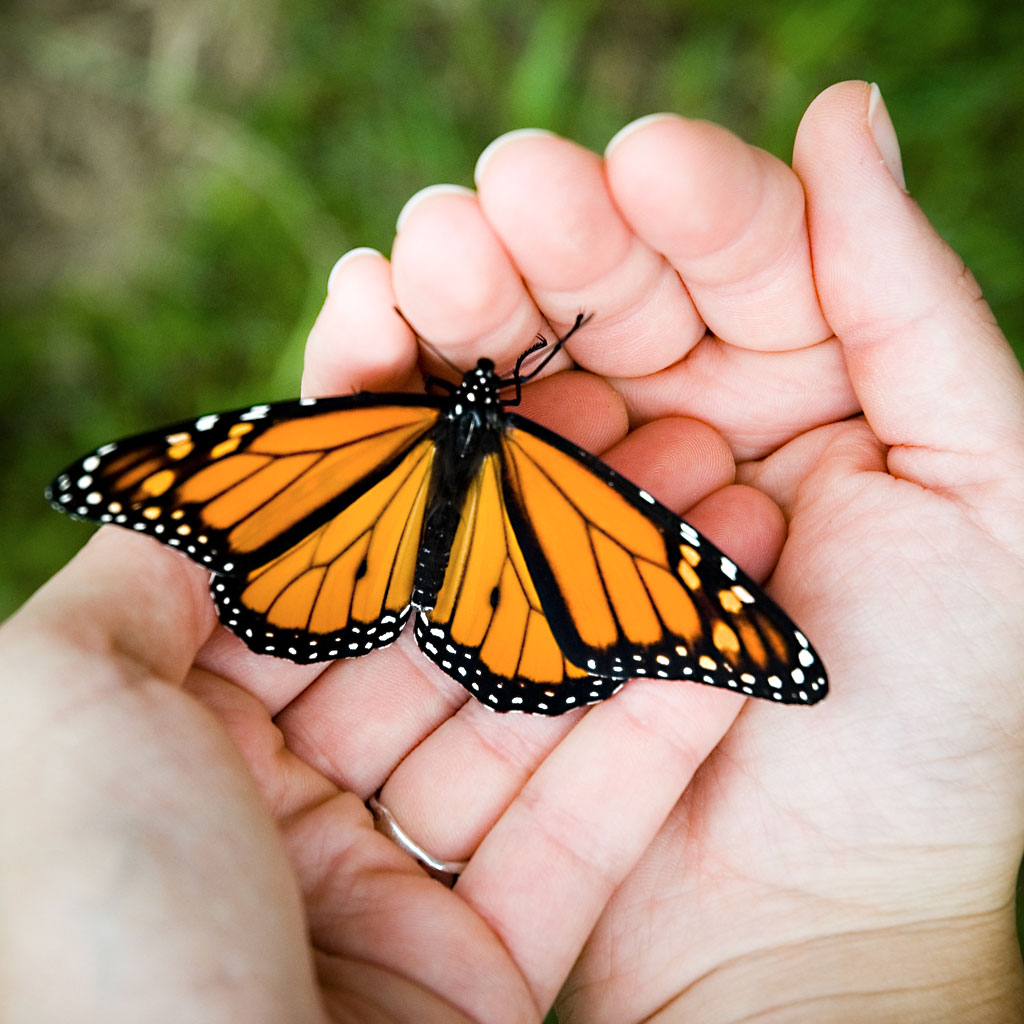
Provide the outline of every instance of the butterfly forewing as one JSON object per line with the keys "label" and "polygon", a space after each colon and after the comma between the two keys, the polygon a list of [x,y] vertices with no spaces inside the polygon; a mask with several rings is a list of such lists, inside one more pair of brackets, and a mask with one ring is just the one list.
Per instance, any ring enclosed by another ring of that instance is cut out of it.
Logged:
{"label": "butterfly forewing", "polygon": [[46,494],[55,506],[80,518],[123,525],[154,536],[214,571],[210,588],[223,621],[253,649],[302,661],[353,655],[393,641],[407,618],[421,522],[434,450],[428,435],[437,419],[439,400],[422,396],[364,396],[287,402],[207,416],[103,446],[79,460],[53,481]]}
{"label": "butterfly forewing", "polygon": [[46,490],[52,505],[76,517],[125,526],[154,535],[218,572],[235,572],[240,565],[256,565],[292,547],[388,472],[407,449],[436,423],[438,400],[423,396],[386,396],[396,403],[381,404],[380,396],[361,395],[342,398],[292,401],[205,416],[102,446],[70,466]]}

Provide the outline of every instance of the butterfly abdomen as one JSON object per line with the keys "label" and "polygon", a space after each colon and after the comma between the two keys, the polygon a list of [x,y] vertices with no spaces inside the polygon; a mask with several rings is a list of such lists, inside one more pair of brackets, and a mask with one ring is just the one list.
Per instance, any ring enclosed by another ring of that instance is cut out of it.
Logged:
{"label": "butterfly abdomen", "polygon": [[460,517],[457,511],[442,505],[435,505],[429,509],[423,528],[415,572],[413,591],[411,602],[413,606],[423,610],[428,610],[433,608],[448,566],[452,544],[457,530]]}

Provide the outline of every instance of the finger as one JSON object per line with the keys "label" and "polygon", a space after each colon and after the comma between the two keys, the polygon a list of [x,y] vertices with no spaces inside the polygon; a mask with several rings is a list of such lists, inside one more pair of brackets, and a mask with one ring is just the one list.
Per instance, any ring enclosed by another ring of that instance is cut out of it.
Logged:
{"label": "finger", "polygon": [[[554,996],[613,893],[634,868],[667,819],[698,768],[721,741],[744,704],[741,697],[707,687],[646,679],[633,681],[609,701],[590,710],[536,770],[483,839],[458,883],[457,892],[488,921],[514,956],[542,1007]],[[731,528],[750,533],[751,515],[766,514],[772,537],[761,553],[747,551],[748,566],[760,579],[773,563],[785,535],[779,510],[757,491],[731,487],[707,497],[690,515],[721,544],[731,526],[712,507],[719,495],[733,495],[739,513]]]}
{"label": "finger", "polygon": [[800,351],[773,353],[744,351],[709,335],[682,361],[660,373],[642,378],[624,378],[613,381],[628,405],[632,422],[665,416],[686,415],[704,420],[725,438],[739,461],[761,457],[790,439],[818,425],[849,416],[860,408],[846,373],[841,346],[833,339]]}
{"label": "finger", "polygon": [[225,626],[214,631],[209,641],[196,655],[195,663],[198,668],[230,681],[259,699],[269,714],[274,715],[293,700],[324,672],[324,666],[316,664],[297,664],[289,660],[258,653],[249,648],[243,640]]}
{"label": "finger", "polygon": [[644,488],[663,504],[672,509],[690,510],[705,497],[732,483],[735,476],[735,464],[729,447],[719,433],[702,421],[680,417],[655,419],[634,430],[613,446],[600,449],[603,461],[632,481],[645,480]]}
{"label": "finger", "polygon": [[[902,186],[898,146],[888,115],[876,89],[863,82],[846,82],[826,90],[807,110],[797,135],[793,163],[806,188],[815,273],[823,309],[841,341],[853,383],[873,431],[889,448],[889,470],[927,486],[946,487],[975,480],[979,471],[991,480],[999,460],[1021,461],[1020,422],[1024,398],[1024,378],[977,287],[957,255],[939,237]],[[952,462],[943,453],[965,456]]]}
{"label": "finger", "polygon": [[380,799],[414,841],[438,859],[455,861],[468,860],[541,762],[577,723],[585,712],[578,710],[555,717],[498,714],[473,699],[404,756],[381,787]]}
{"label": "finger", "polygon": [[490,357],[500,369],[511,365],[537,334],[548,328],[505,250],[482,215],[474,192],[453,186],[431,186],[412,197],[401,212],[392,251],[393,286],[399,306],[424,341],[443,351],[446,357],[465,369],[482,356]]}
{"label": "finger", "polygon": [[150,539],[119,528],[102,527],[71,562],[37,592],[4,627],[5,638],[17,649],[33,652],[32,659],[40,678],[50,677],[46,664],[67,689],[67,699],[75,686],[110,686],[155,678],[180,684],[197,651],[214,628],[215,616],[207,590],[208,574],[183,556]]}
{"label": "finger", "polygon": [[643,680],[632,683],[609,701],[592,709],[545,760],[482,842],[455,889],[496,932],[519,965],[540,1006],[548,1005],[559,989],[608,899],[641,857],[693,776],[694,771],[717,745],[744,703],[738,695],[683,683]]}
{"label": "finger", "polygon": [[395,311],[396,300],[392,286],[390,264],[375,250],[363,248],[347,252],[337,263],[331,273],[325,302],[312,328],[306,345],[302,386],[303,396],[317,396],[353,393],[362,390],[399,390],[408,385],[414,373],[418,352],[415,334]]}
{"label": "finger", "polygon": [[471,698],[465,689],[422,655],[409,628],[390,647],[353,659],[338,661],[290,699],[274,718],[290,750],[343,790],[358,794],[364,800],[376,793],[406,755],[421,744]]}
{"label": "finger", "polygon": [[251,693],[223,678],[195,668],[186,678],[185,689],[216,715],[240,754],[250,775],[257,785],[265,805],[276,820],[280,821],[328,799],[336,793],[336,788],[323,775],[288,748],[281,733],[263,703]]}
{"label": "finger", "polygon": [[613,204],[606,185],[602,160],[596,154],[550,133],[527,130],[503,135],[487,148],[477,164],[476,177],[481,209],[523,278],[535,302],[552,322],[569,323],[579,311],[595,312],[594,321],[569,344],[576,361],[597,374],[633,376],[652,373],[680,360],[704,334],[704,326],[674,271],[663,258],[635,236]]}
{"label": "finger", "polygon": [[353,1018],[433,1022],[537,1020],[537,1008],[512,959],[478,915],[446,888],[426,876],[408,855],[373,828],[368,810],[354,795],[343,793],[283,822],[285,840],[305,899],[310,937],[317,954],[317,979],[335,1008],[358,1007]]}
{"label": "finger", "polygon": [[565,438],[595,454],[601,454],[625,437],[629,426],[627,413],[620,395],[602,378],[576,371],[566,371],[535,382],[523,389],[523,402],[513,411],[558,433]]}
{"label": "finger", "polygon": [[687,513],[686,519],[757,582],[763,582],[774,568],[786,538],[787,529],[785,517],[779,507],[768,495],[753,487],[737,485],[727,487],[710,494]]}
{"label": "finger", "polygon": [[831,334],[816,299],[805,221],[803,191],[795,173],[770,154],[748,145],[718,125],[661,114],[642,119],[620,131],[606,150],[607,177],[613,199],[637,235],[652,248],[664,254],[679,273],[705,323],[720,339],[746,348],[777,351],[801,348],[821,342]]}

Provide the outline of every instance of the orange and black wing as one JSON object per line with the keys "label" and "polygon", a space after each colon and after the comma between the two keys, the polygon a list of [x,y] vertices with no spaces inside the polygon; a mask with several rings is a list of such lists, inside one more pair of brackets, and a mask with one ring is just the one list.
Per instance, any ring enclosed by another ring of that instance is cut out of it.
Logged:
{"label": "orange and black wing", "polygon": [[500,455],[496,452],[485,457],[467,493],[442,584],[432,609],[420,611],[415,624],[415,636],[424,653],[493,710],[556,714],[606,698],[623,684],[623,679],[598,678],[567,659],[552,631],[543,604],[506,510]]}
{"label": "orange and black wing", "polygon": [[498,453],[488,458],[469,497],[436,607],[417,622],[417,635],[422,648],[486,702],[501,710],[519,709],[552,714],[604,698],[629,678],[641,676],[698,681],[777,701],[810,704],[826,696],[827,681],[819,656],[789,618],[727,557],[682,520],[596,458],[536,424],[511,415]]}
{"label": "orange and black wing", "polygon": [[434,450],[430,434],[439,414],[439,400],[427,396],[361,395],[339,398],[284,402],[204,417],[106,445],[77,461],[55,479],[46,492],[53,505],[75,517],[118,524],[156,537],[212,571],[211,588],[221,619],[253,649],[302,662],[360,654],[394,641],[407,619]]}

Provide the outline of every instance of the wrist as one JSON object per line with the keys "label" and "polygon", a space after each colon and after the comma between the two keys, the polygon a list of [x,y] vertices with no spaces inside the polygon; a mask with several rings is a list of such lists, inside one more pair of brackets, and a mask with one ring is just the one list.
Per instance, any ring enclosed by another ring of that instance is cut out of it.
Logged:
{"label": "wrist", "polygon": [[1024,1019],[1024,972],[1011,908],[987,913],[841,933],[749,953],[712,968],[690,984],[660,1012],[649,1019],[663,1023],[676,1020],[771,1022],[775,1024],[818,1024],[824,1021],[863,1024],[893,1021],[902,1024],[997,1024]]}

